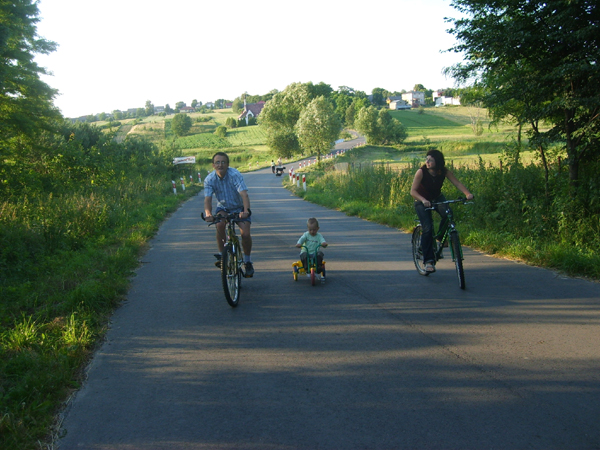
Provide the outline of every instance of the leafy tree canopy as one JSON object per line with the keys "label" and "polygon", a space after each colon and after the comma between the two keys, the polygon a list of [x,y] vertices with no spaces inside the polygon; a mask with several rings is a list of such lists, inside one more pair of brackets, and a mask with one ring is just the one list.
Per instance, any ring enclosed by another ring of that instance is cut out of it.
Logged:
{"label": "leafy tree canopy", "polygon": [[53,120],[61,117],[60,112],[53,106],[53,100],[57,92],[40,79],[40,75],[47,74],[46,70],[38,65],[34,60],[34,54],[48,54],[55,50],[56,43],[37,37],[37,27],[39,11],[36,3],[31,0],[21,0],[11,1],[1,0],[0,5],[0,161],[13,152],[15,146],[12,141],[16,138],[32,139],[43,129],[49,128]]}
{"label": "leafy tree canopy", "polygon": [[174,117],[171,123],[171,128],[174,134],[180,137],[186,135],[191,128],[192,124],[192,120],[191,120],[190,116],[184,113],[177,113]]}
{"label": "leafy tree canopy", "polygon": [[448,19],[455,27],[448,31],[455,36],[459,43],[449,50],[465,54],[465,61],[446,70],[460,82],[484,87],[482,100],[497,120],[511,116],[518,124],[531,124],[534,131],[539,121],[550,123],[552,128],[546,132],[537,131],[536,141],[552,140],[564,143],[568,156],[571,185],[576,188],[579,178],[579,163],[585,158],[600,159],[598,139],[600,132],[600,97],[597,92],[600,81],[600,5],[594,0],[551,0],[544,2],[533,2],[526,0],[499,0],[495,1],[453,0],[452,6],[461,13],[461,19]]}
{"label": "leafy tree canopy", "polygon": [[316,154],[319,161],[322,153],[330,150],[333,143],[339,135],[341,124],[340,117],[336,114],[333,103],[323,96],[319,96],[308,104],[301,113],[299,119],[296,124],[296,131],[301,147],[310,154]]}

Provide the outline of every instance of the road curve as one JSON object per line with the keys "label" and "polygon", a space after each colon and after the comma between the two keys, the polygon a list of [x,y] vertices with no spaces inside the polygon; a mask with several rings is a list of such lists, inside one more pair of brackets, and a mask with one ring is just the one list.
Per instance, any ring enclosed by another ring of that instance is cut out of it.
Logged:
{"label": "road curve", "polygon": [[[56,443],[61,450],[82,449],[228,449],[596,449],[600,447],[600,285],[465,249],[466,290],[459,290],[450,258],[440,261],[437,272],[429,277],[418,276],[411,261],[410,236],[397,230],[332,211],[291,196],[269,168],[245,175],[252,203],[255,277],[244,281],[239,307],[232,309],[226,303],[212,255],[216,247],[213,230],[200,220],[202,196],[189,200],[161,227],[133,280],[126,302],[115,312],[105,341],[88,368],[86,383],[65,409],[62,439]],[[308,279],[293,280],[290,264],[298,258],[295,244],[310,216],[316,216],[329,246],[326,251],[328,283],[312,287]]]}

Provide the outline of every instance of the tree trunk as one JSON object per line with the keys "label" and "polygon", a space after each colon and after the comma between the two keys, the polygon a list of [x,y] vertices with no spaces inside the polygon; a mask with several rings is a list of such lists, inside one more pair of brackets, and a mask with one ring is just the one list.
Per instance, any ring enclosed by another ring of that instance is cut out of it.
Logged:
{"label": "tree trunk", "polygon": [[577,197],[577,190],[579,183],[579,161],[580,157],[577,145],[573,138],[573,133],[575,129],[574,121],[575,115],[574,111],[567,109],[565,112],[565,127],[566,148],[569,161],[569,183],[571,192],[570,193],[572,197]]}

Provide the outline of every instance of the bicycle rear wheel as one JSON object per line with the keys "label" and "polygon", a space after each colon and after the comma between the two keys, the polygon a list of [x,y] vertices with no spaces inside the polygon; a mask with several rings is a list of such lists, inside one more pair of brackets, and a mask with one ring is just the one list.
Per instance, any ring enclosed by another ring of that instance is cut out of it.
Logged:
{"label": "bicycle rear wheel", "polygon": [[228,304],[232,307],[237,307],[239,300],[239,294],[241,275],[239,268],[237,253],[231,244],[227,244],[222,252],[221,265],[221,275],[224,293]]}
{"label": "bicycle rear wheel", "polygon": [[412,244],[413,260],[416,268],[419,274],[426,276],[430,274],[427,272],[425,267],[425,263],[423,259],[423,253],[421,247],[422,226],[420,224],[415,227],[412,236]]}
{"label": "bicycle rear wheel", "polygon": [[458,281],[460,289],[465,289],[465,279],[463,265],[463,261],[462,250],[457,230],[450,233],[450,239],[452,248],[453,258],[455,264]]}

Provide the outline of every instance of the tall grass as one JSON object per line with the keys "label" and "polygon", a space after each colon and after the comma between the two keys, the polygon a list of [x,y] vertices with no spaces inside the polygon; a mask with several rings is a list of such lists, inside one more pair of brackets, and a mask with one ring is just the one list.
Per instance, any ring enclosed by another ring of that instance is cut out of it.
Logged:
{"label": "tall grass", "polygon": [[188,185],[185,195],[173,196],[170,180],[178,174],[171,162],[172,154],[161,154],[147,141],[128,138],[119,144],[92,126],[60,125],[57,133],[42,133],[38,140],[39,147],[22,148],[21,160],[0,166],[4,183],[0,185],[0,360],[0,449],[39,449],[52,427],[55,412],[70,390],[78,385],[80,369],[104,332],[107,319],[126,291],[132,271],[137,267],[139,254],[168,212],[176,209],[180,202],[201,189],[198,185]]}

